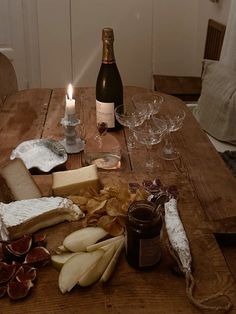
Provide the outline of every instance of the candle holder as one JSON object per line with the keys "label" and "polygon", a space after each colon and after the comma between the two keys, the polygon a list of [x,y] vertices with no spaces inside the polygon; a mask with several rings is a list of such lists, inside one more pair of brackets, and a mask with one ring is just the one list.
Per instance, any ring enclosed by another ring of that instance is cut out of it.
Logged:
{"label": "candle holder", "polygon": [[71,154],[76,153],[78,153],[84,150],[85,142],[77,135],[76,126],[80,124],[80,120],[76,118],[74,114],[72,115],[67,115],[63,118],[61,119],[61,123],[63,126],[65,130],[65,138],[60,142],[64,147],[67,153]]}

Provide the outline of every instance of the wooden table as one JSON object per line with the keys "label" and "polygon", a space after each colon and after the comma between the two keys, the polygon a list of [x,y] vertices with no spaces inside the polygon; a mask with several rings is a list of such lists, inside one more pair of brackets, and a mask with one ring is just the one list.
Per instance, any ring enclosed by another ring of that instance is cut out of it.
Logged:
{"label": "wooden table", "polygon": [[[158,159],[157,152],[159,145],[154,148],[153,153],[161,166],[148,173],[141,164],[146,152],[142,146],[132,152],[128,152],[125,145],[126,130],[119,131],[115,135],[121,143],[123,156],[122,167],[119,171],[109,172],[99,172],[101,179],[111,175],[124,178],[127,180],[141,182],[141,180],[159,178],[164,185],[174,184],[178,186],[179,195],[178,208],[189,239],[193,258],[193,271],[196,282],[196,296],[205,297],[218,291],[224,292],[231,300],[233,305],[232,313],[236,313],[236,251],[233,243],[228,241],[230,235],[231,241],[236,230],[236,181],[224,164],[220,157],[183,102],[174,97],[165,95],[166,103],[186,109],[186,118],[182,129],[171,135],[181,154],[181,158],[174,161],[165,161]],[[58,272],[49,265],[38,271],[38,280],[29,297],[24,300],[13,302],[6,297],[0,300],[0,312],[5,314],[46,313],[158,313],[166,314],[181,313],[201,313],[189,301],[186,296],[184,278],[173,274],[171,269],[172,261],[168,252],[163,243],[163,250],[161,263],[156,269],[150,272],[143,272],[132,269],[126,262],[124,253],[121,257],[116,270],[111,280],[103,285],[98,283],[88,288],[75,288],[69,293],[62,295],[57,286]],[[12,149],[22,141],[37,138],[46,138],[63,139],[63,129],[59,121],[64,114],[65,89],[35,89],[22,91],[6,99],[0,106],[0,164],[6,162]],[[79,96],[83,96],[84,111],[83,111],[87,137],[93,134],[95,130],[95,92],[93,88],[78,88],[75,94],[77,110],[81,112],[81,105],[79,101]],[[48,247],[51,251],[61,244],[64,237],[78,227],[78,223],[63,223],[45,230],[48,237]],[[51,194],[51,174],[37,174],[33,176],[46,196]],[[64,169],[73,169],[81,166],[81,154],[70,155]],[[142,90],[141,88],[125,87],[125,101],[129,101],[132,95]],[[215,237],[214,233],[228,245],[220,247]]]}

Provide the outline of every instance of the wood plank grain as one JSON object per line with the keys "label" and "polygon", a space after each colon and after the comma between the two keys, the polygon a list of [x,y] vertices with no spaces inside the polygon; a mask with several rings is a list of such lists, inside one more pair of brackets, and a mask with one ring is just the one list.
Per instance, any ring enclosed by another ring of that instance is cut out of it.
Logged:
{"label": "wood plank grain", "polygon": [[23,141],[32,139],[41,138],[51,94],[51,89],[34,89],[32,90],[26,90],[20,91],[13,95],[8,97],[0,108],[0,152],[1,150],[0,159],[0,164],[9,159],[9,156],[13,148],[14,148]]}
{"label": "wood plank grain", "polygon": [[[182,156],[177,160],[169,162],[159,159],[158,154],[161,144],[153,147],[153,154],[160,165],[148,173],[143,165],[146,151],[142,145],[132,152],[127,151],[125,140],[127,133],[126,129],[114,134],[120,142],[123,149],[123,153],[128,155],[121,170],[108,172],[99,171],[99,176],[104,183],[120,178],[126,184],[130,182],[141,182],[145,179],[151,180],[159,178],[164,185],[176,185],[178,189],[178,209],[189,240],[193,261],[193,273],[196,283],[195,293],[197,297],[206,297],[219,291],[225,293],[233,303],[233,309],[230,313],[236,313],[236,285],[234,275],[234,249],[224,253],[227,258],[227,263],[213,234],[214,230],[220,231],[222,226],[221,221],[228,221],[235,216],[236,201],[234,192],[235,184],[229,172],[188,110],[181,101],[173,97],[165,95],[165,100],[174,106],[185,108],[187,115],[183,128],[171,136]],[[98,283],[88,288],[75,287],[70,293],[62,295],[58,288],[58,272],[50,265],[38,270],[38,280],[29,297],[19,302],[12,302],[6,297],[1,300],[1,313],[7,314],[12,313],[20,314],[27,313],[77,313],[125,313],[130,314],[134,313],[193,314],[201,312],[190,303],[186,295],[184,278],[173,273],[174,263],[166,246],[165,231],[162,238],[162,258],[160,264],[150,272],[136,271],[127,264],[124,251],[114,274],[109,282],[103,285]],[[57,89],[53,91],[42,137],[63,138],[63,130],[60,124],[60,119],[64,113],[64,89]],[[76,106],[78,112],[83,107],[83,119],[86,131],[86,140],[96,132],[95,105],[95,94],[93,88],[80,88],[75,90]],[[81,227],[82,221],[62,223],[43,230],[46,234],[48,241],[47,246],[51,253],[61,244],[65,236],[71,232]],[[44,195],[51,195],[52,176],[48,174],[34,176]],[[69,157],[66,167],[69,169],[81,166],[81,156],[74,155]],[[129,102],[132,95],[143,89],[128,86],[125,90],[125,98]],[[223,225],[227,232],[227,223]],[[21,115],[21,123],[24,121]]]}
{"label": "wood plank grain", "polygon": [[[49,313],[71,313],[79,307],[79,313],[135,313],[155,313],[160,310],[164,313],[200,313],[190,302],[186,297],[184,277],[176,276],[173,272],[173,262],[165,245],[165,238],[162,238],[162,258],[160,264],[152,272],[144,272],[135,270],[128,265],[123,252],[113,277],[107,284],[102,285],[98,283],[90,287],[84,288],[76,287],[69,293],[62,295],[58,288],[58,272],[49,266],[39,270],[37,283],[30,296],[22,302],[12,303],[7,298],[1,299],[1,306],[4,314],[12,313],[21,314],[25,312],[30,313],[44,312]],[[202,216],[198,199],[192,197],[192,189],[182,179],[167,173],[162,183],[177,183],[180,190],[179,210],[189,238],[193,259],[193,272],[196,282],[196,296],[205,297],[218,291],[223,292],[230,297],[236,307],[235,283],[231,276],[221,252],[213,236],[200,228],[200,223]],[[48,240],[48,248],[52,253],[55,248],[61,244],[65,236],[79,227],[81,222],[64,223],[45,229]],[[125,177],[128,182],[140,182],[148,177],[144,174],[139,174],[133,172],[127,173]],[[51,175],[37,176],[38,182],[42,187],[50,186]],[[111,180],[109,173],[99,173],[104,183]],[[121,172],[118,177],[124,180]],[[149,178],[153,179],[155,174]]]}

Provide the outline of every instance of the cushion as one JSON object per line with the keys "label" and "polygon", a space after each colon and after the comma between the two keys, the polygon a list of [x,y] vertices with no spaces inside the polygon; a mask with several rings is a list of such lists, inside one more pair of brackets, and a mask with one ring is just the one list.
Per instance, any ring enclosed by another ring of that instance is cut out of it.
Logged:
{"label": "cushion", "polygon": [[194,114],[201,126],[205,131],[214,137],[219,140],[236,144],[236,72],[226,67],[219,62],[207,62],[204,69],[203,76],[202,89],[198,104],[194,111]]}

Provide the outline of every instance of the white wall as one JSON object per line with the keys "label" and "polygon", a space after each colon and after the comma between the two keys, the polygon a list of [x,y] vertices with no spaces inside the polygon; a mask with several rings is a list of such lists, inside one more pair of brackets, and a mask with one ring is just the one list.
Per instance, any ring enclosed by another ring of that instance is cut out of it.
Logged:
{"label": "white wall", "polygon": [[213,3],[208,0],[160,0],[155,1],[154,14],[155,18],[154,29],[154,59],[153,72],[165,75],[199,76],[201,73],[207,27],[208,19],[211,18],[226,25],[229,10],[230,0],[219,0],[219,3]]}
{"label": "white wall", "polygon": [[153,59],[154,57],[153,72],[165,75],[195,75],[193,65],[195,61],[196,39],[197,27],[196,29],[197,21],[197,16],[198,0],[159,0],[154,2],[155,3],[154,10],[154,39],[153,44],[154,50]]}
{"label": "white wall", "polygon": [[65,0],[37,0],[38,23],[39,27],[38,29],[39,49],[40,66],[41,72],[41,87],[65,87],[71,80],[72,75],[71,58],[71,43],[70,20],[70,10],[69,1]]}
{"label": "white wall", "polygon": [[106,0],[71,0],[71,7],[72,56],[73,64],[73,77],[74,83],[80,86],[95,86],[98,73],[101,64],[102,56],[102,28],[107,27],[112,27],[114,31],[114,35],[115,39],[114,44],[115,55],[118,67],[122,78],[123,84],[128,85],[150,86],[152,81],[152,0],[126,0],[126,2]]}
{"label": "white wall", "polygon": [[200,75],[208,19],[212,18],[226,24],[230,4],[230,0],[219,0],[219,4],[206,0],[131,0],[122,1],[114,0],[0,0],[0,49],[7,47],[12,47],[14,52],[14,64],[20,84],[20,88],[33,87],[64,87],[71,81],[80,86],[94,86],[101,61],[102,46],[101,37],[101,29],[106,26],[113,26],[115,33],[115,54],[124,84],[152,87],[152,74],[157,73],[171,75]]}
{"label": "white wall", "polygon": [[26,64],[25,48],[24,27],[22,1],[6,0],[0,0],[0,51],[6,55],[12,62],[16,72],[18,83],[18,87],[21,89],[27,87],[28,83],[27,67]]}

